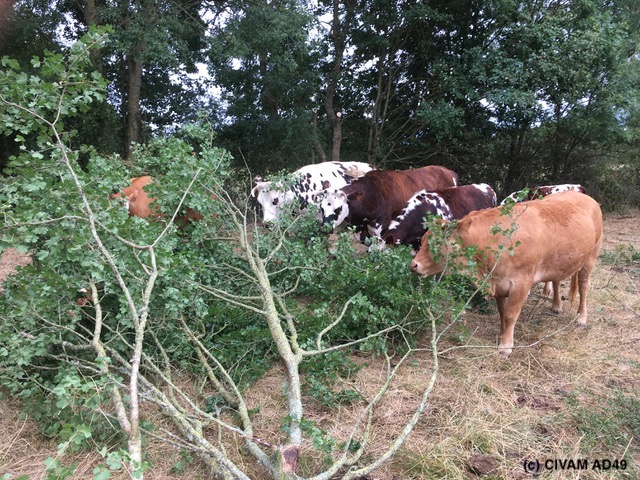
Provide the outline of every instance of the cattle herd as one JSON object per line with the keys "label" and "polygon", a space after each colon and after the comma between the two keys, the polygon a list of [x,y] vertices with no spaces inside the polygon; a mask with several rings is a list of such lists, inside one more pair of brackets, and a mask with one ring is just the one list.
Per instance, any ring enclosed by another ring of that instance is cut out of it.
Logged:
{"label": "cattle herd", "polygon": [[[574,184],[542,186],[509,195],[498,205],[495,191],[485,183],[459,186],[457,173],[440,166],[430,166],[408,170],[380,170],[368,164],[359,162],[326,162],[302,167],[282,181],[264,181],[258,176],[251,194],[262,207],[263,222],[276,221],[285,206],[292,205],[301,212],[311,205],[316,205],[318,220],[335,228],[346,223],[354,228],[357,240],[376,239],[380,245],[411,245],[416,253],[410,267],[419,275],[432,275],[446,270],[442,258],[451,253],[453,240],[463,247],[476,247],[476,274],[489,278],[488,284],[491,294],[496,300],[501,321],[499,352],[506,356],[512,353],[514,326],[531,288],[536,282],[548,282],[544,292],[550,294],[553,285],[552,311],[559,313],[563,308],[558,286],[561,280],[571,278],[570,297],[580,296],[577,324],[583,327],[587,319],[586,303],[591,274],[602,242],[603,232],[602,214],[598,203],[589,196],[581,185]],[[142,189],[152,181],[151,176],[133,178],[132,185],[113,197],[123,196],[132,216],[147,217],[151,211],[149,205],[152,201]],[[433,258],[429,246],[431,235],[427,230],[425,218],[430,216],[455,222],[449,240],[441,247],[444,255]],[[195,212],[186,211],[189,219],[203,218]],[[459,262],[465,267],[469,259],[460,258]],[[503,247],[507,244],[513,247],[510,252]],[[507,204],[513,204],[510,209],[502,208]]]}

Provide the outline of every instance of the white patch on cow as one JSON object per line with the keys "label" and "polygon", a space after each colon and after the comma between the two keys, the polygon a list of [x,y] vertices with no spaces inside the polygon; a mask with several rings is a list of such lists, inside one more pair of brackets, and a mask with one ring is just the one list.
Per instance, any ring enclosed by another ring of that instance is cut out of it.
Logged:
{"label": "white patch on cow", "polygon": [[485,183],[480,183],[482,184],[473,184],[476,188],[480,190],[486,196],[488,196],[492,198],[491,204],[495,205],[497,204],[497,196],[495,192],[489,185]]}
{"label": "white patch on cow", "polygon": [[407,204],[403,209],[402,213],[396,217],[396,219],[391,222],[389,226],[389,230],[397,228],[401,223],[402,221],[406,219],[407,215],[417,208],[419,206],[424,203],[427,193],[424,189],[414,194],[408,201]]}
{"label": "white patch on cow", "polygon": [[367,225],[367,229],[371,237],[381,240],[381,234],[383,227],[381,224],[377,223],[374,225]]}
{"label": "white patch on cow", "polygon": [[[406,221],[410,213],[427,204],[431,205],[432,209],[432,213],[441,218],[448,220],[452,220],[453,216],[450,209],[444,200],[439,194],[432,192],[428,192],[424,189],[414,194],[408,201],[401,214],[397,216],[394,220],[390,222],[387,233],[391,233]],[[401,243],[401,239],[396,239],[394,243],[399,244]]]}
{"label": "white patch on cow", "polygon": [[434,192],[429,192],[425,194],[425,199],[424,203],[428,203],[432,205],[434,210],[435,210],[434,214],[438,217],[447,220],[453,220],[453,215],[449,207],[444,200],[440,195]]}
{"label": "white patch on cow", "polygon": [[583,189],[582,185],[576,184],[565,184],[561,185],[552,186],[549,194],[561,193],[559,192],[573,191],[571,190],[579,191]]}
{"label": "white patch on cow", "polygon": [[251,191],[251,195],[257,198],[258,203],[263,207],[263,222],[276,220],[283,206],[291,203],[299,198],[303,211],[309,203],[315,203],[313,199],[317,193],[328,188],[337,189],[344,187],[357,177],[344,172],[358,172],[363,174],[375,168],[370,165],[360,162],[324,162],[303,167],[292,173],[289,180],[285,182],[259,181]]}

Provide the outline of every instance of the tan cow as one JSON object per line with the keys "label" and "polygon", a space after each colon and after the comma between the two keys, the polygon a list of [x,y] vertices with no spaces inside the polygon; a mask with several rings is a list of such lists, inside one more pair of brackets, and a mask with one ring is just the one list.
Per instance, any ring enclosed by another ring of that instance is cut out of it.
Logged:
{"label": "tan cow", "polygon": [[147,176],[136,177],[131,179],[131,186],[124,188],[122,194],[118,193],[112,194],[110,198],[120,198],[124,196],[130,216],[136,216],[142,218],[146,218],[153,213],[150,205],[155,199],[150,198],[144,188],[146,186],[154,180],[151,176],[145,175]]}
{"label": "tan cow", "polygon": [[[574,191],[570,191],[515,205],[510,215],[502,215],[500,207],[473,212],[458,222],[442,249],[444,254],[453,251],[453,239],[460,238],[462,248],[478,246],[475,257],[480,275],[489,275],[488,286],[497,303],[501,321],[499,345],[500,352],[507,356],[512,352],[514,327],[531,287],[534,283],[550,281],[555,282],[552,309],[558,312],[563,308],[557,284],[562,280],[572,276],[570,294],[572,305],[578,289],[580,294],[577,323],[580,327],[587,323],[586,304],[591,275],[603,238],[603,222],[599,204],[589,196]],[[422,246],[410,266],[417,274],[430,275],[442,272],[445,268],[444,260],[434,261],[428,246],[431,233],[426,233],[422,240]],[[502,232],[508,232],[515,222],[516,229],[511,235],[497,232],[495,226],[499,226]],[[504,245],[508,249],[498,253],[499,245]],[[460,258],[460,263],[466,266],[466,259]]]}
{"label": "tan cow", "polygon": [[[130,216],[136,216],[142,218],[146,218],[153,214],[155,217],[159,218],[164,216],[151,206],[156,198],[150,198],[144,188],[155,180],[150,176],[146,176],[136,177],[131,179],[131,185],[123,189],[122,194],[118,193],[112,194],[109,198],[120,198],[124,195]],[[186,207],[184,215],[178,215],[175,220],[176,225],[181,229],[185,227],[189,221],[198,221],[202,219],[202,215],[190,208]]]}

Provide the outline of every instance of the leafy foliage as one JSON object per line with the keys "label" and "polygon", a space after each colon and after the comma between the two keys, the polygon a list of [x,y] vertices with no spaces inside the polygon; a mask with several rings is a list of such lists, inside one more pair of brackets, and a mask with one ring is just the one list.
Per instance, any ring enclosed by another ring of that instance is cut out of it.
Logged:
{"label": "leafy foliage", "polygon": [[[162,396],[153,378],[175,389],[173,374],[178,371],[211,381],[216,374],[202,357],[211,353],[224,383],[240,388],[255,380],[271,365],[280,347],[264,317],[263,284],[256,281],[255,261],[263,262],[271,288],[282,304],[285,328],[299,330],[298,341],[304,349],[320,351],[365,338],[361,348],[383,354],[390,348],[407,351],[406,331],[415,335],[425,322],[425,312],[446,297],[425,294],[422,285],[433,286],[409,272],[407,249],[357,252],[348,232],[339,236],[334,244],[321,229],[311,211],[308,215],[286,214],[270,230],[255,226],[255,215],[247,205],[248,177],[243,196],[240,192],[245,172],[233,170],[229,154],[211,145],[215,137],[206,123],[188,125],[175,136],[157,139],[136,149],[136,170],[130,170],[117,158],[101,156],[85,144],[74,150],[64,142],[74,135],[65,122],[103,99],[105,85],[101,75],[86,72],[88,52],[101,38],[91,34],[65,54],[51,54],[33,61],[34,75],[22,71],[19,64],[5,58],[4,78],[17,88],[2,87],[0,112],[6,125],[21,132],[21,151],[8,165],[9,180],[0,187],[3,218],[1,245],[33,253],[33,263],[8,280],[0,305],[0,381],[15,395],[23,398],[33,417],[40,421],[46,433],[61,439],[60,454],[96,444],[108,449],[103,456],[117,468],[127,461],[139,476],[147,466],[130,452],[118,453],[124,439],[122,413],[134,405],[133,395],[113,396],[135,376],[129,360],[137,344],[140,349],[140,388],[146,396]],[[308,394],[327,407],[360,400],[357,392],[336,388],[341,379],[353,374],[358,366],[328,349],[302,365]],[[130,216],[110,194],[127,186],[130,177],[150,173],[154,180],[148,187],[154,214],[146,220]],[[235,407],[219,384],[216,390],[199,395],[209,412]],[[50,475],[62,478],[72,474],[73,468],[55,460],[49,466]],[[323,450],[337,448],[335,441],[308,425]],[[201,221],[181,224],[174,220],[189,208],[201,214]],[[86,171],[76,167],[81,152],[90,156]],[[142,315],[148,315],[149,329],[141,333]],[[297,419],[287,421],[290,430],[297,428]],[[96,475],[106,477],[109,470],[97,469]],[[247,241],[257,256],[247,254]]]}

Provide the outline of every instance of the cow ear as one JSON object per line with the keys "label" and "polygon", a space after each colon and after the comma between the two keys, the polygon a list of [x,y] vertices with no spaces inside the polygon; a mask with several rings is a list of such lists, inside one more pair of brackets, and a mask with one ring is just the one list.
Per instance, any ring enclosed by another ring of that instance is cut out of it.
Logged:
{"label": "cow ear", "polygon": [[134,190],[130,195],[126,197],[129,202],[133,201],[137,198],[139,190]]}
{"label": "cow ear", "polygon": [[314,193],[311,198],[312,202],[317,204],[323,201],[326,196],[326,192],[324,191],[320,191],[322,192]]}
{"label": "cow ear", "polygon": [[350,194],[346,195],[348,201],[354,201],[359,199],[363,196],[362,195],[361,193],[356,191],[357,192],[348,193]]}
{"label": "cow ear", "polygon": [[251,195],[252,197],[256,197],[257,194],[265,188],[266,184],[266,182],[259,182],[251,191]]}

